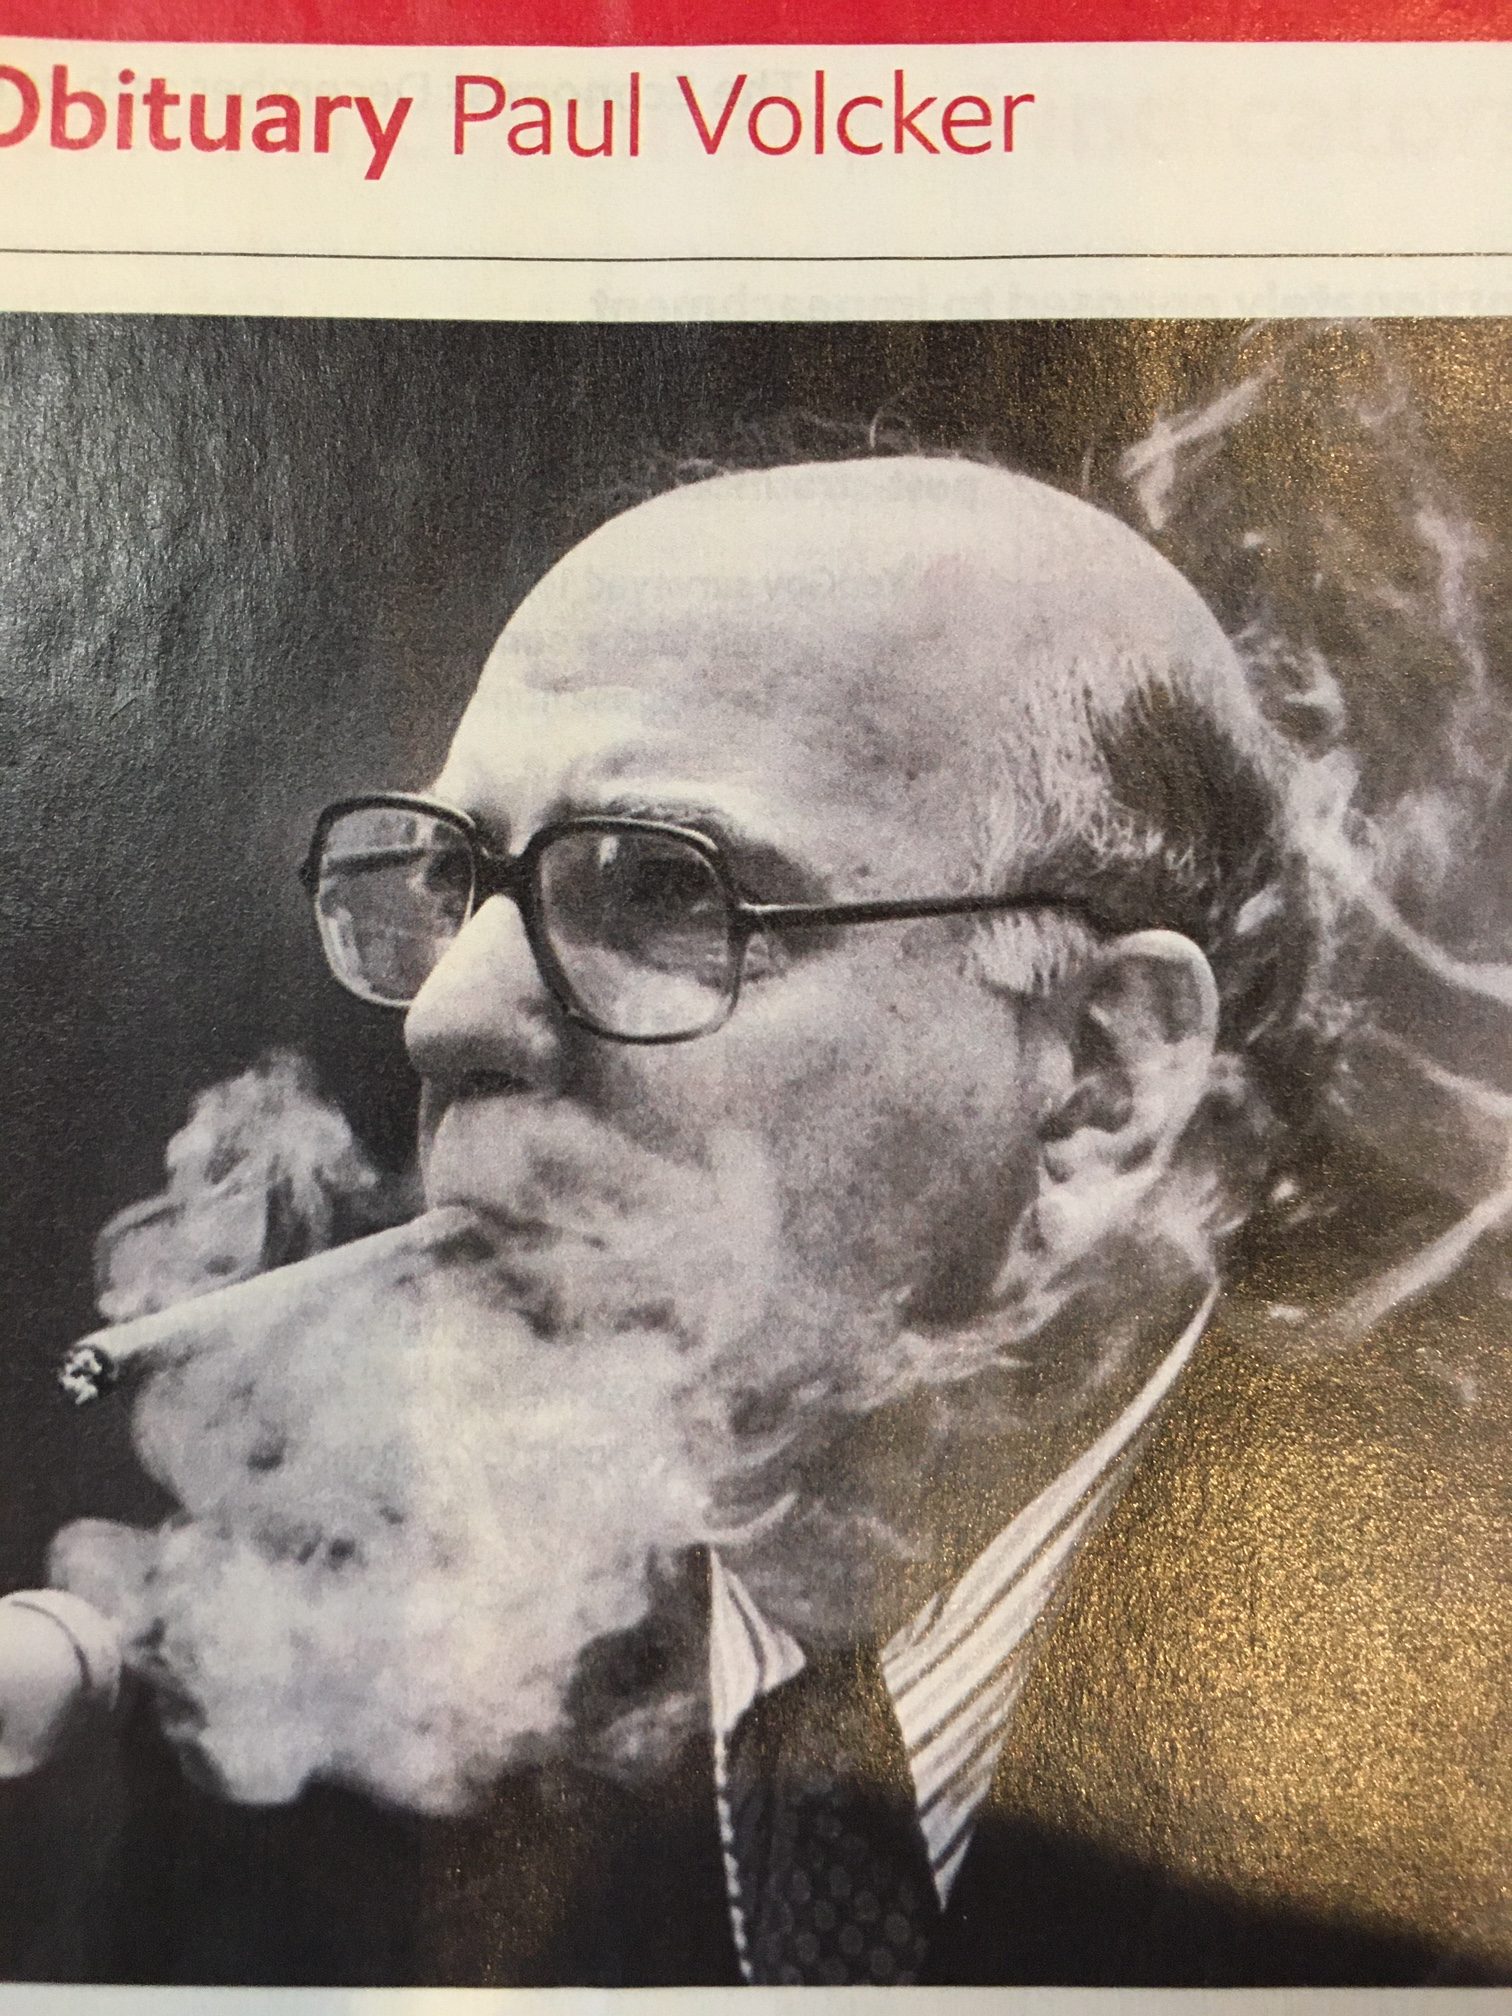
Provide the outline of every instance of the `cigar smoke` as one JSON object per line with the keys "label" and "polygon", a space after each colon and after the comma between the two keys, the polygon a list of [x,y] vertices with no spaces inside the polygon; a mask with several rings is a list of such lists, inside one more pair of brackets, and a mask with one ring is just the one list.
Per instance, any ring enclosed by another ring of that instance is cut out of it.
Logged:
{"label": "cigar smoke", "polygon": [[[558,1189],[569,1163],[596,1167],[595,1182],[555,1206],[574,1231],[503,1258],[496,1232],[457,1208],[155,1315],[170,1293],[193,1298],[262,1265],[275,1206],[284,1250],[320,1244],[379,1187],[343,1124],[289,1059],[275,1059],[204,1097],[169,1152],[169,1193],[107,1226],[100,1245],[101,1309],[131,1316],[117,1355],[131,1364],[137,1453],[181,1509],[154,1534],[80,1521],[54,1542],[53,1579],[95,1603],[122,1626],[130,1663],[155,1685],[165,1726],[196,1770],[242,1801],[286,1801],[313,1777],[341,1780],[421,1811],[458,1809],[503,1768],[549,1746],[567,1721],[566,1697],[584,1647],[645,1617],[659,1565],[710,1529],[712,1480],[698,1474],[686,1397],[696,1361],[719,1351],[741,1314],[711,1303],[747,1292],[748,1266],[732,1255],[715,1293],[688,1298],[677,1331],[656,1241],[634,1236],[648,1204],[645,1173],[552,1129],[521,1146],[521,1216],[539,1217],[530,1182]],[[687,1181],[660,1213],[695,1210]]]}
{"label": "cigar smoke", "polygon": [[[1292,1277],[1276,1318],[1304,1347],[1354,1345],[1387,1313],[1441,1285],[1473,1254],[1504,1248],[1512,1222],[1512,856],[1505,813],[1512,740],[1512,699],[1492,641],[1506,555],[1442,476],[1389,339],[1367,323],[1256,327],[1240,343],[1229,378],[1122,452],[1110,499],[1195,582],[1226,625],[1266,710],[1294,753],[1300,820],[1335,903],[1331,1013],[1341,1041],[1318,1132],[1272,1198],[1276,1251],[1318,1255],[1317,1284]],[[1376,1208],[1347,1217],[1358,1155],[1377,1167]],[[1472,1400],[1479,1377],[1469,1363],[1439,1365],[1433,1380]]]}
{"label": "cigar smoke", "polygon": [[504,1765],[546,1748],[565,1722],[565,1693],[586,1644],[639,1623],[650,1601],[654,1564],[708,1530],[706,1485],[686,1456],[679,1410],[688,1374],[681,1340],[624,1310],[599,1332],[586,1308],[545,1330],[514,1308],[518,1286],[483,1227],[455,1208],[201,1304],[203,1328],[142,1357],[133,1430],[144,1467],[175,1496],[181,1512],[151,1536],[86,1522],[60,1536],[53,1563],[59,1579],[121,1622],[135,1666],[159,1687],[165,1725],[199,1770],[241,1801],[285,1801],[313,1776],[341,1779],[423,1811],[459,1808]]}
{"label": "cigar smoke", "polygon": [[[835,1422],[862,1418],[921,1383],[914,1350],[879,1322],[862,1337],[854,1313],[787,1286],[769,1186],[738,1137],[717,1145],[711,1168],[675,1167],[574,1113],[524,1101],[500,1192],[513,1200],[508,1224],[454,1206],[214,1294],[183,1258],[208,1253],[214,1284],[250,1272],[266,1231],[250,1201],[235,1214],[248,1245],[232,1247],[222,1187],[232,1141],[242,1166],[274,1179],[302,1116],[306,1194],[322,1200],[320,1225],[296,1228],[300,1247],[341,1219],[337,1166],[369,1196],[374,1185],[344,1126],[286,1061],[275,1060],[205,1098],[170,1152],[174,1198],[114,1221],[101,1244],[102,1306],[135,1314],[119,1333],[140,1460],[180,1508],[155,1533],[81,1520],[55,1541],[51,1576],[119,1624],[131,1667],[153,1686],[162,1723],[196,1773],[243,1802],[287,1801],[312,1779],[336,1780],[424,1812],[462,1809],[503,1771],[560,1753],[626,1774],[653,1767],[701,1708],[703,1677],[666,1663],[629,1685],[595,1685],[595,1653],[657,1626],[689,1549],[713,1542],[760,1579],[765,1541],[779,1528],[794,1585],[834,1606],[826,1622],[842,1634],[866,1592],[862,1557],[898,1546],[864,1490],[849,1509],[823,1458]],[[154,1313],[153,1227],[187,1301]],[[191,1161],[222,1176],[197,1196],[182,1174]],[[765,1597],[781,1604],[782,1578],[767,1576]]]}
{"label": "cigar smoke", "polygon": [[418,1186],[412,1174],[394,1175],[381,1169],[361,1147],[344,1115],[320,1096],[309,1062],[286,1050],[272,1050],[245,1072],[196,1096],[186,1123],[171,1139],[165,1153],[167,1182],[162,1193],[118,1212],[99,1233],[95,1249],[95,1291],[99,1314],[115,1325],[160,1311],[407,1218],[419,1208]]}

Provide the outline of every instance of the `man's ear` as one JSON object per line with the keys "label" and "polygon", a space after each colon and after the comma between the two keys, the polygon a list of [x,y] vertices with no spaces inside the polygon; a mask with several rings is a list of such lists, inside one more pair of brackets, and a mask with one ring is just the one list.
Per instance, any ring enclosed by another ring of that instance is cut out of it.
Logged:
{"label": "man's ear", "polygon": [[1121,1219],[1164,1171],[1209,1083],[1219,1012],[1216,984],[1206,956],[1191,940],[1171,930],[1146,930],[1124,936],[1105,948],[1091,969],[1078,976],[1067,998],[1061,1085],[1040,1126],[1041,1179],[1037,1210],[1040,1233],[1053,1248],[1080,1250]]}

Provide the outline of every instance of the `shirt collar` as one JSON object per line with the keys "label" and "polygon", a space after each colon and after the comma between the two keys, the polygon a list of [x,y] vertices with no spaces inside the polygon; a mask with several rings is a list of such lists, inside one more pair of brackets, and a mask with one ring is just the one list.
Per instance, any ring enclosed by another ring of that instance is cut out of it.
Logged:
{"label": "shirt collar", "polygon": [[[1190,1358],[1217,1298],[1214,1288],[1148,1381],[1100,1436],[1002,1529],[950,1590],[937,1593],[881,1650],[881,1666],[905,1744],[923,1830],[942,1904],[967,1846],[972,1818],[990,1783],[1011,1713],[1027,1671],[1026,1641],[1035,1623],[1047,1612],[1081,1543],[1117,1495],[1139,1440]],[[803,1671],[807,1656],[794,1636],[765,1618],[739,1577],[716,1553],[711,1556],[710,1688],[713,1729],[719,1751],[751,1703]]]}

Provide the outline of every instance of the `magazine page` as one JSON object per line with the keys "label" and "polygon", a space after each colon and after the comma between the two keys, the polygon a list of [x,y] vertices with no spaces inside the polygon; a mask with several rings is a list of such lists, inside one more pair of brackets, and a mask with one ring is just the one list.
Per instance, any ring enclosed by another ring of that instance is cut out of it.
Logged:
{"label": "magazine page", "polygon": [[8,0],[0,11],[0,601],[7,1072],[0,1389],[0,2012],[596,2011],[886,1991],[896,2009],[1193,2010],[1508,2006],[1512,1121],[1511,59],[1497,0],[1025,0],[750,1]]}

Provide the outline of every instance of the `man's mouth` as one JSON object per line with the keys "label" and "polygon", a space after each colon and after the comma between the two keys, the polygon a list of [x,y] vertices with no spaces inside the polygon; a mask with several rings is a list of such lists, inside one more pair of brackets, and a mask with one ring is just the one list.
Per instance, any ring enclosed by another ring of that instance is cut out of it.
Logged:
{"label": "man's mouth", "polygon": [[540,1250],[567,1235],[562,1227],[538,1216],[532,1216],[494,1200],[474,1194],[464,1186],[443,1185],[428,1197],[428,1208],[464,1207],[478,1221],[491,1251],[499,1255]]}
{"label": "man's mouth", "polygon": [[615,1130],[578,1111],[532,1099],[461,1097],[447,1102],[428,1131],[421,1160],[427,1206],[460,1205],[474,1212],[503,1247],[516,1252],[570,1239],[599,1248],[617,1225],[647,1206],[649,1165]]}

